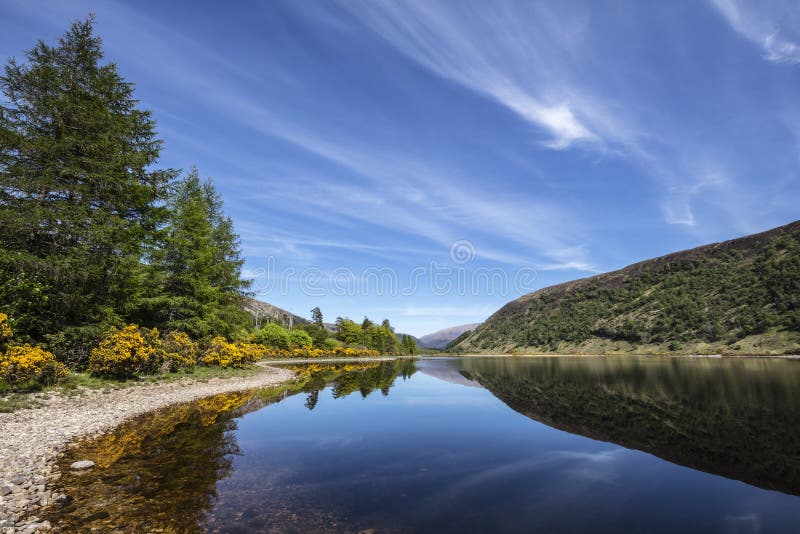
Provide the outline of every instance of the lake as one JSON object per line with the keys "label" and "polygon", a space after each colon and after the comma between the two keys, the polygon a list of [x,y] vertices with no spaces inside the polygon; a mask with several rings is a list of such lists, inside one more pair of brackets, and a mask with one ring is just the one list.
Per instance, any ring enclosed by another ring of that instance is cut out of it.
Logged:
{"label": "lake", "polygon": [[[221,395],[148,414],[126,423],[114,432],[82,443],[61,461],[63,490],[71,500],[47,518],[66,531],[98,530],[192,532],[797,532],[800,516],[800,360],[625,357],[478,358],[426,358],[388,362],[294,365],[301,379],[290,387]],[[92,458],[99,467],[87,474],[69,474],[70,461]]]}

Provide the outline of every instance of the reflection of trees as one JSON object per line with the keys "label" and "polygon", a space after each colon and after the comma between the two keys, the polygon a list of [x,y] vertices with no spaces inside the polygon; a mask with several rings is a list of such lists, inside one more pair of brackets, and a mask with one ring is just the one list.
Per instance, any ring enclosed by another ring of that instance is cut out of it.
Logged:
{"label": "reflection of trees", "polygon": [[[61,462],[63,491],[75,500],[73,504],[55,513],[53,519],[66,521],[73,526],[88,523],[109,530],[114,526],[126,531],[146,531],[160,527],[166,532],[184,532],[196,530],[197,520],[212,505],[217,480],[228,477],[232,465],[231,456],[240,453],[234,434],[236,417],[243,410],[251,409],[250,403],[264,405],[250,393],[229,393],[163,409],[124,423],[113,432],[83,443],[79,449],[70,452]],[[97,465],[97,471],[80,476],[69,472],[69,462],[90,457]]]}
{"label": "reflection of trees", "polygon": [[[299,378],[289,385],[254,391],[223,394],[158,410],[128,421],[112,432],[83,442],[75,449],[70,450],[60,462],[62,474],[60,491],[70,496],[74,501],[63,509],[48,511],[48,520],[70,531],[81,529],[107,531],[117,529],[128,532],[193,532],[202,530],[197,523],[213,505],[216,494],[216,482],[230,475],[233,455],[241,454],[235,437],[236,417],[300,392],[307,392],[306,406],[311,410],[317,404],[319,393],[327,384],[334,383],[335,396],[344,396],[358,389],[365,395],[377,388],[386,394],[398,375],[409,376],[414,373],[413,362],[406,360],[340,365],[313,365],[294,368]],[[92,459],[98,468],[86,474],[69,473],[69,463],[81,459]]]}
{"label": "reflection of trees", "polygon": [[398,376],[409,378],[416,370],[413,359],[397,359],[391,361],[338,364],[312,364],[296,365],[290,367],[298,376],[302,382],[301,391],[308,393],[305,405],[312,411],[317,404],[319,391],[331,384],[334,398],[343,398],[358,390],[364,398],[377,389],[386,397],[390,390]]}
{"label": "reflection of trees", "polygon": [[380,390],[384,396],[388,395],[390,390],[399,374],[405,378],[411,376],[415,370],[413,360],[401,359],[380,363],[357,372],[345,373],[336,378],[333,385],[333,398],[343,398],[358,390],[364,398],[376,390]]}
{"label": "reflection of trees", "polygon": [[542,358],[538,359],[466,359],[463,366],[468,377],[477,380],[511,408],[531,418],[556,428],[648,452],[675,463],[736,479],[761,487],[800,495],[800,362],[751,360],[721,361],[652,360],[617,358]]}

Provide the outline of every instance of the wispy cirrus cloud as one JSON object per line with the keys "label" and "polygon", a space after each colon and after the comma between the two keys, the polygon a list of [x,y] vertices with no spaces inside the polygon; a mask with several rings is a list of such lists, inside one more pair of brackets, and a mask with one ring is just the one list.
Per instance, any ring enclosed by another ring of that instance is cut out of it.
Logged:
{"label": "wispy cirrus cloud", "polygon": [[731,27],[735,31],[761,48],[765,59],[777,63],[800,64],[800,18],[796,2],[750,2],[739,0],[709,0]]}
{"label": "wispy cirrus cloud", "polygon": [[343,2],[342,6],[404,53],[437,74],[491,98],[539,128],[549,136],[540,142],[554,150],[582,144],[601,145],[604,138],[598,133],[597,114],[587,108],[587,101],[567,85],[571,46],[580,40],[586,18],[580,17],[569,23],[549,10],[545,4],[516,4],[512,10],[509,5],[498,5],[498,9],[477,10],[472,5],[441,2]]}
{"label": "wispy cirrus cloud", "polygon": [[[704,169],[712,152],[688,139],[670,116],[659,112],[660,104],[647,92],[635,94],[636,100],[623,103],[603,88],[609,78],[623,75],[611,69],[597,67],[604,59],[595,56],[590,44],[596,42],[589,5],[580,3],[555,6],[542,3],[495,2],[491,6],[474,2],[424,2],[375,0],[364,2],[341,2],[344,9],[398,50],[435,74],[496,101],[546,135],[538,141],[542,146],[556,150],[581,149],[630,161],[661,187],[663,217],[666,223],[692,227],[696,225],[695,204],[701,199],[711,206],[720,183],[710,183]],[[781,44],[773,34],[773,52],[780,51],[787,57],[792,50],[790,42]],[[736,195],[736,178],[730,172],[726,184],[729,197]],[[731,204],[719,201],[714,208],[727,212]]]}

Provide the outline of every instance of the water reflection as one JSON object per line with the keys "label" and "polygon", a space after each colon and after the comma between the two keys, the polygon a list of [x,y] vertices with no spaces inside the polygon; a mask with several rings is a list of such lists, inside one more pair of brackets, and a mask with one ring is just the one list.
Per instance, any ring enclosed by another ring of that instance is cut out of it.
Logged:
{"label": "water reflection", "polygon": [[764,488],[800,495],[800,361],[745,359],[589,358],[561,358],[495,359],[468,358],[456,363],[462,375],[481,384],[511,408],[532,419],[562,430],[650,453],[678,464],[735,479]]}
{"label": "water reflection", "polygon": [[368,532],[561,531],[734,532],[785,531],[800,521],[800,452],[800,361],[633,358],[466,358],[292,366],[299,378],[291,386],[212,397],[143,416],[102,437],[82,443],[62,460],[62,472],[75,459],[92,458],[99,467],[86,475],[66,474],[62,481],[73,502],[47,517],[64,531],[189,532]]}
{"label": "water reflection", "polygon": [[[234,456],[242,454],[236,438],[237,418],[298,393],[307,393],[305,405],[311,411],[317,405],[320,390],[332,383],[335,398],[344,398],[357,390],[364,397],[376,389],[387,395],[397,376],[409,377],[414,371],[414,361],[400,360],[393,362],[371,362],[351,364],[315,364],[291,366],[298,376],[294,384],[267,389],[223,394],[165,408],[130,420],[111,433],[79,443],[60,460],[62,491],[70,497],[67,505],[51,511],[49,518],[54,525],[67,531],[178,532],[202,532],[200,522],[217,498],[217,483],[230,475]],[[91,458],[98,468],[89,473],[71,473],[68,467],[74,460]]]}

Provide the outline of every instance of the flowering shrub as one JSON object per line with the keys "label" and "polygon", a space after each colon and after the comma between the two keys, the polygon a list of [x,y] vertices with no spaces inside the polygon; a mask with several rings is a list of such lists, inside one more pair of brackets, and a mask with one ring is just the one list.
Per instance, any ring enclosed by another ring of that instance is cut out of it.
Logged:
{"label": "flowering shrub", "polygon": [[8,316],[4,313],[0,313],[0,347],[4,347],[5,343],[13,337],[13,333],[8,323]]}
{"label": "flowering shrub", "polygon": [[162,361],[162,354],[157,329],[141,329],[136,325],[130,325],[120,330],[112,329],[96,348],[91,351],[89,362],[89,370],[92,374],[122,378],[134,377],[138,374],[152,373],[158,370]]}
{"label": "flowering shrub", "polygon": [[246,362],[251,363],[265,358],[269,350],[267,347],[261,344],[253,343],[237,343],[236,346],[241,351]]}
{"label": "flowering shrub", "polygon": [[218,336],[213,338],[208,348],[203,355],[201,362],[206,365],[216,365],[224,368],[229,367],[244,367],[249,363],[248,358],[248,354],[244,351],[236,344],[228,342],[224,337]]}
{"label": "flowering shrub", "polygon": [[43,385],[51,385],[66,377],[68,373],[67,368],[61,363],[55,360],[54,355],[38,347],[27,345],[11,346],[5,353],[0,354],[0,378],[12,384],[34,380]]}
{"label": "flowering shrub", "polygon": [[163,352],[164,366],[171,372],[175,372],[181,368],[186,369],[196,366],[198,353],[199,349],[197,343],[193,342],[186,333],[174,331],[169,333],[161,343],[161,348]]}

